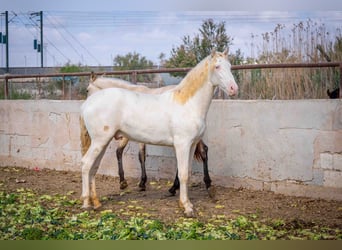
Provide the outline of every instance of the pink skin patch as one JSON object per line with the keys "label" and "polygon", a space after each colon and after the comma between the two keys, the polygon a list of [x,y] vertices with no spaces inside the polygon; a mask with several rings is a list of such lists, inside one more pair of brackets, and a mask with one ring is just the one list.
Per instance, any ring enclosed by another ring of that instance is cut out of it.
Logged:
{"label": "pink skin patch", "polygon": [[233,96],[237,95],[238,91],[238,87],[237,84],[233,83],[231,84],[230,85],[230,86],[228,90],[228,94],[231,96]]}

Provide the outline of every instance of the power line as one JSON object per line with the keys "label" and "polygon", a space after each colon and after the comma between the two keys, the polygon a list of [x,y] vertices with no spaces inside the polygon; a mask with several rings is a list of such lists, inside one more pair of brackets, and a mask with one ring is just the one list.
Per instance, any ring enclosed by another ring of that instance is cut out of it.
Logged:
{"label": "power line", "polygon": [[55,28],[55,29],[60,35],[68,44],[77,55],[82,59],[82,56],[78,51],[73,45],[59,30],[54,23],[50,21],[50,16],[49,18],[46,14],[47,20],[48,22],[49,20],[50,24],[52,24]]}
{"label": "power line", "polygon": [[[82,48],[86,51],[88,55],[94,59],[98,64],[101,64],[97,58],[80,42],[72,33],[67,30],[65,26],[60,23],[59,21],[54,18],[54,21],[58,23],[61,28],[68,34],[69,34],[70,37]],[[57,29],[57,31],[61,34],[56,26],[53,22],[49,22]],[[63,35],[62,37],[65,39],[65,38]],[[82,59],[82,54],[81,57]],[[49,17],[50,19],[50,16]]]}

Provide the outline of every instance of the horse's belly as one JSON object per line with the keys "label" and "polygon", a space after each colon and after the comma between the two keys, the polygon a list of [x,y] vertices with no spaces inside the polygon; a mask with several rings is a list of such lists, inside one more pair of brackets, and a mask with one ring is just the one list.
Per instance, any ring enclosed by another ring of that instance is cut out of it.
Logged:
{"label": "horse's belly", "polygon": [[157,136],[159,135],[155,133],[151,134],[152,133],[141,133],[141,130],[140,133],[129,133],[122,132],[128,139],[132,141],[141,142],[149,144],[160,145],[167,146],[171,146],[173,145],[173,141],[172,137],[165,137],[165,135],[161,136]]}
{"label": "horse's belly", "polygon": [[173,138],[170,130],[169,129],[168,124],[144,124],[142,121],[124,122],[119,131],[126,137],[134,141],[148,143],[148,144],[163,145],[169,146],[173,145]]}

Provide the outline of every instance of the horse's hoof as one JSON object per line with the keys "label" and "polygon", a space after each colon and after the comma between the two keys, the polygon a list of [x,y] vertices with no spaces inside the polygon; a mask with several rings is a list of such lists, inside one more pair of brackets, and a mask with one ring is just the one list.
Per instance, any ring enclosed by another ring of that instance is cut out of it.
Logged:
{"label": "horse's hoof", "polygon": [[120,183],[120,189],[122,190],[128,187],[128,184],[126,180],[125,180],[121,182]]}
{"label": "horse's hoof", "polygon": [[139,191],[146,191],[146,186],[144,185],[139,185]]}
{"label": "horse's hoof", "polygon": [[84,205],[80,208],[83,210],[89,211],[93,209],[92,206],[87,206],[89,205],[86,206]]}
{"label": "horse's hoof", "polygon": [[185,217],[188,218],[194,218],[195,216],[195,214],[193,210],[192,209],[190,210],[185,210],[184,213]]}
{"label": "horse's hoof", "polygon": [[165,198],[174,197],[175,195],[176,194],[168,193],[164,193],[166,194],[161,197]]}
{"label": "horse's hoof", "polygon": [[81,208],[81,209],[86,210],[91,210],[92,208],[91,201],[89,197],[85,197],[81,196],[80,198],[82,202],[83,200],[83,204]]}
{"label": "horse's hoof", "polygon": [[94,206],[94,210],[96,210],[102,207],[102,205],[103,204],[99,203],[95,205]]}
{"label": "horse's hoof", "polygon": [[189,202],[182,203],[179,199],[179,206],[182,208],[184,208],[184,213],[185,217],[190,218],[195,217],[193,206],[193,204],[192,203],[188,201]]}
{"label": "horse's hoof", "polygon": [[93,200],[94,208],[94,210],[100,209],[99,208],[103,205],[98,201],[100,200],[97,199]]}
{"label": "horse's hoof", "polygon": [[168,191],[170,194],[170,196],[175,196],[176,194],[176,190],[174,188],[170,188]]}
{"label": "horse's hoof", "polygon": [[213,199],[215,199],[216,195],[216,188],[213,186],[211,186],[207,189],[209,197]]}

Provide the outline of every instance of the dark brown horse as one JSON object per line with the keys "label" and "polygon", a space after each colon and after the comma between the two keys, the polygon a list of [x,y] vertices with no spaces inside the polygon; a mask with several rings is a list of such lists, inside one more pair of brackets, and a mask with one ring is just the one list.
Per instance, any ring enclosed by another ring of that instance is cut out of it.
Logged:
{"label": "dark brown horse", "polygon": [[340,96],[340,88],[338,88],[336,89],[331,92],[330,92],[329,88],[327,91],[327,95],[328,95],[330,99],[338,99]]}

